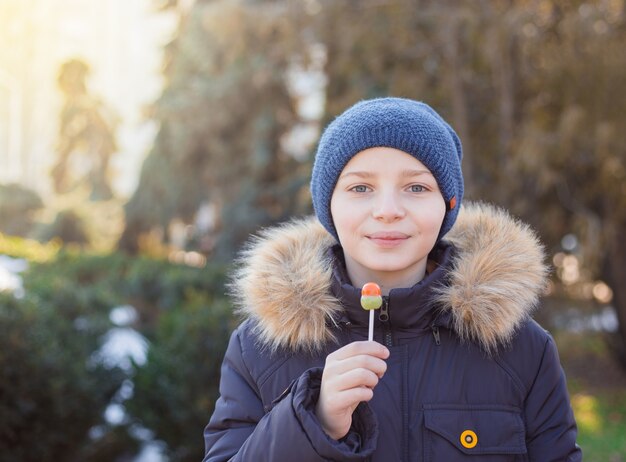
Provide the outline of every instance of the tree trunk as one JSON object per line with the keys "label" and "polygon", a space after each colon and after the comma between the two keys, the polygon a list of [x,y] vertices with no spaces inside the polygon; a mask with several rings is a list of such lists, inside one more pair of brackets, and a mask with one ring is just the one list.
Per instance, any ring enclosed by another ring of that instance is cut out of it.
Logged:
{"label": "tree trunk", "polygon": [[[450,91],[452,110],[452,124],[455,128],[463,144],[464,155],[462,163],[465,177],[470,179],[474,178],[472,159],[470,152],[471,145],[469,123],[469,112],[462,70],[468,67],[463,63],[461,46],[460,29],[462,26],[462,19],[458,13],[451,13],[450,16],[441,31],[440,39],[442,43],[446,61],[448,62],[448,69],[453,70],[448,75],[448,84]],[[466,183],[467,190],[471,193],[471,181]]]}
{"label": "tree trunk", "polygon": [[[614,238],[609,242],[603,267],[603,279],[609,285],[613,292],[613,299],[612,303],[616,313],[618,321],[618,329],[611,341],[611,345],[622,367],[626,370],[626,244],[622,238],[616,233]],[[624,229],[623,225],[620,229]]]}
{"label": "tree trunk", "polygon": [[500,164],[503,171],[510,175],[513,164],[510,160],[513,141],[514,127],[515,88],[516,66],[516,53],[517,41],[513,31],[507,30],[502,32],[498,49],[498,67],[497,65],[499,94],[500,134],[499,142],[500,150]]}

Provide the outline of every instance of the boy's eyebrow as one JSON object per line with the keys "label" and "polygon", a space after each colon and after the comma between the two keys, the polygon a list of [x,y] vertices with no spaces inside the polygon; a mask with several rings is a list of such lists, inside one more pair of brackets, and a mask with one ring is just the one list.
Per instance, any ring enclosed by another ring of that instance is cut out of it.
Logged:
{"label": "boy's eyebrow", "polygon": [[374,176],[375,176],[375,174],[371,172],[363,171],[355,171],[351,172],[347,172],[342,174],[339,178],[340,179],[351,176],[356,176],[362,178],[370,178]]}
{"label": "boy's eyebrow", "polygon": [[417,176],[425,174],[429,175],[433,175],[432,174],[429,170],[414,170],[410,169],[412,170],[404,170],[401,174],[401,176],[406,177],[410,177]]}
{"label": "boy's eyebrow", "polygon": [[[355,176],[366,179],[375,176],[375,173],[367,171],[353,171],[351,172],[347,172],[341,175],[339,178],[340,179],[351,176]],[[410,170],[405,170],[401,172],[401,177],[412,177],[426,174],[431,175],[433,174],[427,170],[420,170],[408,169]]]}

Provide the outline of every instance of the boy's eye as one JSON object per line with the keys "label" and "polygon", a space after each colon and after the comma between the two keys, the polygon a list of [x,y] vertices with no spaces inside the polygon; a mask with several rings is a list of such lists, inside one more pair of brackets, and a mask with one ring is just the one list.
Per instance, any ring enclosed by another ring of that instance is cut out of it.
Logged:
{"label": "boy's eye", "polygon": [[411,192],[423,192],[427,189],[424,186],[420,185],[412,185],[411,188]]}
{"label": "boy's eye", "polygon": [[363,185],[357,185],[350,189],[355,192],[362,193],[367,192],[367,187]]}

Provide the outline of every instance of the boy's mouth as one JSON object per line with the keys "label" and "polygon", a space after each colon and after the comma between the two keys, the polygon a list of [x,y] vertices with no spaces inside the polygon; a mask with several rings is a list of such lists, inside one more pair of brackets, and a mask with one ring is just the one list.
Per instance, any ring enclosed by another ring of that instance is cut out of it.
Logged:
{"label": "boy's mouth", "polygon": [[370,241],[377,245],[381,247],[394,247],[401,244],[409,238],[409,235],[399,232],[378,232],[366,236]]}
{"label": "boy's mouth", "polygon": [[366,236],[371,239],[394,240],[401,239],[405,239],[409,237],[407,234],[399,232],[395,232],[391,231],[393,232],[381,232],[373,233],[369,235]]}

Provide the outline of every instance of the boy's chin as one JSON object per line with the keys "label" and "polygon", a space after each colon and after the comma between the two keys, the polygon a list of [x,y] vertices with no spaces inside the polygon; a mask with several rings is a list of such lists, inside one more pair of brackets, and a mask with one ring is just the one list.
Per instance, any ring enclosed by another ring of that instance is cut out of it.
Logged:
{"label": "boy's chin", "polygon": [[366,269],[374,272],[391,273],[400,273],[404,274],[412,268],[416,268],[415,271],[419,271],[417,269],[419,261],[409,262],[385,262],[380,260],[375,262],[368,262],[364,265]]}

